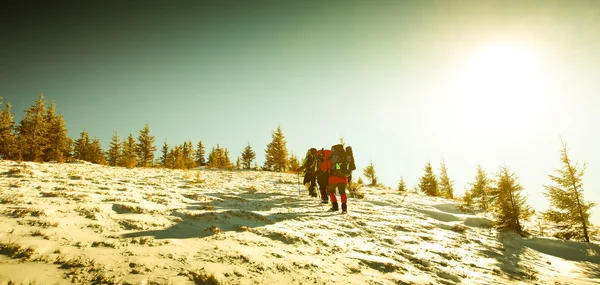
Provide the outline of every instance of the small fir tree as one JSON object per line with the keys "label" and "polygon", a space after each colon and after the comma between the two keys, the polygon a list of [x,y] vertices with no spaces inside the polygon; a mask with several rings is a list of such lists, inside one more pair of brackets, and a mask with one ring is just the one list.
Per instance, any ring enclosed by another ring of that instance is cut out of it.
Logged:
{"label": "small fir tree", "polygon": [[104,155],[104,151],[102,150],[100,142],[98,138],[93,138],[89,149],[90,159],[89,161],[96,164],[105,165],[106,163],[106,159]]}
{"label": "small fir tree", "polygon": [[91,142],[88,134],[86,130],[85,129],[80,133],[80,137],[74,142],[74,155],[73,153],[74,159],[76,159],[86,161],[90,161],[91,159],[90,148]]}
{"label": "small fir tree", "polygon": [[170,155],[170,148],[167,142],[168,141],[165,141],[162,146],[161,151],[162,154],[160,158],[160,165],[161,165],[166,168],[170,168],[172,164],[169,160]]}
{"label": "small fir tree", "polygon": [[419,187],[422,192],[429,196],[439,196],[438,183],[437,179],[434,173],[433,174],[433,169],[430,162],[428,162],[424,169],[425,173],[420,179]]}
{"label": "small fir tree", "polygon": [[141,129],[137,138],[137,145],[136,143],[135,148],[137,159],[137,165],[141,167],[149,167],[151,163],[154,159],[154,152],[158,149],[155,145],[155,137],[150,134],[150,129],[148,125],[149,124],[145,124],[143,128]]}
{"label": "small fir tree", "polygon": [[265,153],[265,159],[266,157],[264,168],[268,170],[280,172],[285,172],[288,164],[288,157],[287,144],[280,125],[276,130],[272,132],[272,140],[267,146]]}
{"label": "small fir tree", "polygon": [[117,166],[120,158],[121,156],[121,142],[119,137],[118,132],[115,132],[110,143],[109,149],[107,153],[107,162],[109,166]]}
{"label": "small fir tree", "polygon": [[241,159],[242,167],[245,169],[250,169],[252,163],[256,157],[256,155],[249,143],[248,143],[246,147],[244,149],[241,155]]}
{"label": "small fir tree", "polygon": [[453,199],[454,197],[454,190],[453,185],[454,181],[449,178],[447,172],[447,168],[444,161],[442,161],[441,164],[439,189],[441,193],[445,197],[449,199]]}
{"label": "small fir tree", "polygon": [[406,192],[408,190],[404,180],[403,177],[401,177],[398,184],[398,191],[402,193]]}
{"label": "small fir tree", "polygon": [[70,150],[69,148],[68,131],[66,127],[66,123],[62,114],[56,116],[56,106],[55,102],[52,102],[47,111],[46,116],[46,121],[48,129],[48,136],[47,134],[48,143],[44,157],[44,161],[56,161],[60,163],[65,162],[67,154]]}
{"label": "small fir tree", "polygon": [[371,160],[368,165],[363,169],[363,174],[366,178],[366,179],[370,180],[370,185],[377,185],[377,183],[378,177],[377,177],[373,162]]}
{"label": "small fir tree", "polygon": [[48,128],[45,120],[46,110],[44,98],[43,94],[40,94],[34,105],[25,110],[25,115],[17,129],[18,129],[18,139],[17,139],[22,159],[30,161],[42,162],[45,150],[47,148],[48,140],[47,136]]}
{"label": "small fir tree", "polygon": [[289,161],[289,169],[292,171],[297,171],[298,168],[299,170],[300,164],[299,158],[296,155],[292,153],[290,156]]}
{"label": "small fir tree", "polygon": [[14,131],[15,127],[14,115],[11,111],[12,106],[10,103],[6,103],[5,107],[2,112],[0,119],[0,159],[16,159],[17,155],[17,143]]}
{"label": "small fir tree", "polygon": [[533,214],[533,210],[526,204],[526,198],[520,194],[524,189],[517,181],[518,178],[514,172],[511,172],[507,166],[502,166],[496,175],[495,186],[492,190],[491,194],[492,200],[492,209],[495,216],[497,224],[502,228],[512,229],[520,233],[523,229],[521,221],[528,219]]}
{"label": "small fir tree", "polygon": [[133,168],[137,165],[136,142],[133,133],[130,133],[126,140],[124,142],[123,140],[122,150],[122,154],[121,158],[120,165],[121,166],[129,168]]}
{"label": "small fir tree", "polygon": [[182,151],[183,151],[184,168],[186,169],[190,169],[196,167],[196,164],[194,158],[194,150],[193,143],[190,141],[186,142],[184,142]]}
{"label": "small fir tree", "polygon": [[195,158],[196,165],[201,166],[206,166],[205,152],[205,148],[201,140],[200,140],[197,145],[194,158]]}
{"label": "small fir tree", "polygon": [[556,175],[549,175],[554,185],[543,185],[546,190],[544,194],[550,201],[551,208],[543,213],[543,217],[547,220],[559,226],[560,230],[555,236],[567,239],[573,238],[585,241],[590,242],[589,232],[588,231],[589,225],[590,209],[596,205],[594,202],[585,202],[583,195],[583,186],[582,179],[586,169],[586,162],[581,168],[577,162],[573,163],[568,156],[566,143],[562,142],[561,159],[562,167],[555,170]]}
{"label": "small fir tree", "polygon": [[489,207],[490,203],[490,199],[491,185],[492,179],[488,178],[487,174],[479,164],[477,166],[475,181],[468,184],[472,187],[466,191],[465,197],[471,200],[464,202],[469,202],[481,210],[487,211]]}

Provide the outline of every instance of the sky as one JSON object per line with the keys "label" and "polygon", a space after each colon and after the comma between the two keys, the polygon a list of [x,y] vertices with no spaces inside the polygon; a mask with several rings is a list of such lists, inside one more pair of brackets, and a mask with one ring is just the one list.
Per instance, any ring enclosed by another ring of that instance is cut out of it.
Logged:
{"label": "sky", "polygon": [[[504,164],[517,174],[530,204],[539,211],[549,207],[542,185],[551,183],[548,177],[560,164],[561,137],[567,144],[572,160],[589,163],[583,180],[586,200],[600,204],[600,159],[598,127],[600,100],[600,1],[254,1],[100,1],[81,3],[40,3],[33,1],[3,1],[0,5],[0,96],[12,104],[17,122],[42,92],[47,103],[56,101],[57,111],[65,116],[70,137],[77,137],[83,129],[100,140],[106,150],[115,131],[123,138],[148,124],[159,148],[166,140],[171,145],[202,140],[208,149],[218,144],[229,149],[233,162],[248,142],[256,151],[259,164],[264,162],[264,150],[271,139],[271,133],[281,125],[290,151],[301,157],[309,147],[329,148],[342,138],[353,147],[359,173],[372,160],[380,182],[395,188],[402,176],[410,188],[417,184],[428,161],[438,173],[443,160],[459,196],[474,179],[478,163],[492,176]],[[592,222],[600,225],[600,207],[593,208]]]}

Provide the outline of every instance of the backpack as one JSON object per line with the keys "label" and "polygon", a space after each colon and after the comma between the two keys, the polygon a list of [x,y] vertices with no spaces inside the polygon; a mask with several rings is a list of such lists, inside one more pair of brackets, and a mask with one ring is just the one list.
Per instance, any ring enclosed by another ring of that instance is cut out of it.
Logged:
{"label": "backpack", "polygon": [[347,157],[350,157],[350,170],[354,171],[355,169],[356,171],[356,167],[354,159],[352,147],[351,146],[347,146],[345,150],[346,150],[346,153]]}
{"label": "backpack", "polygon": [[317,151],[315,148],[311,148],[307,153],[306,168],[307,171],[316,171],[318,168],[319,163],[317,157]]}
{"label": "backpack", "polygon": [[331,160],[332,164],[331,171],[331,175],[342,177],[349,177],[352,171],[351,166],[352,160],[352,156],[347,154],[342,144],[338,144],[331,147],[332,155]]}

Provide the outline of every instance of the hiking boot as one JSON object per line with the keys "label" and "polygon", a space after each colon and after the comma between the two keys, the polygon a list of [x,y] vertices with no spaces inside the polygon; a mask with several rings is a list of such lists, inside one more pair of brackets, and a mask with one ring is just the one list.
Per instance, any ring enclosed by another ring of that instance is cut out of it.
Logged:
{"label": "hiking boot", "polygon": [[346,214],[347,212],[347,205],[346,203],[342,203],[342,214]]}
{"label": "hiking boot", "polygon": [[338,203],[337,202],[333,203],[332,201],[332,208],[331,208],[327,211],[333,212],[337,212],[339,210],[338,205]]}
{"label": "hiking boot", "polygon": [[324,204],[328,204],[329,203],[328,200],[322,200],[322,202],[320,203]]}

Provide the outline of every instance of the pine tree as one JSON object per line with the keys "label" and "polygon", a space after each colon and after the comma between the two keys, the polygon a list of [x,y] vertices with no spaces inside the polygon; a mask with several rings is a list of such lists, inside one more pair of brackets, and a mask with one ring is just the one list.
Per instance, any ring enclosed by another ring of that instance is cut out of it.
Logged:
{"label": "pine tree", "polygon": [[407,191],[408,190],[404,180],[401,176],[398,186],[398,191],[403,193]]}
{"label": "pine tree", "polygon": [[184,169],[185,166],[183,154],[183,146],[181,145],[175,145],[172,151],[172,167],[170,168],[179,169]]}
{"label": "pine tree", "polygon": [[53,100],[47,111],[45,120],[47,124],[48,130],[47,136],[48,140],[48,146],[45,153],[44,160],[47,161],[51,161],[64,162],[69,151],[68,131],[66,127],[66,123],[62,114],[56,116],[56,105]]}
{"label": "pine tree", "polygon": [[447,168],[444,161],[442,161],[441,164],[439,189],[441,193],[445,197],[449,199],[453,199],[454,197],[454,190],[453,185],[454,181],[449,178],[447,172]]}
{"label": "pine tree", "polygon": [[0,159],[16,159],[17,147],[15,133],[14,134],[15,126],[14,116],[11,110],[12,106],[10,103],[6,103],[4,110],[2,112],[0,119]]}
{"label": "pine tree", "polygon": [[190,140],[189,142],[184,142],[182,152],[183,150],[182,156],[183,154],[184,165],[184,169],[188,169],[196,167],[194,157],[193,159],[194,151],[193,144]]}
{"label": "pine tree", "polygon": [[431,162],[428,162],[424,169],[425,173],[421,178],[420,180],[419,187],[422,192],[429,196],[439,196],[438,183],[437,179],[434,173],[433,174],[433,169],[430,163]]}
{"label": "pine tree", "polygon": [[219,168],[220,164],[220,152],[221,152],[219,144],[218,143],[216,147],[213,146],[208,156],[207,167],[210,168]]}
{"label": "pine tree", "polygon": [[230,154],[228,148],[224,148],[221,154],[221,160],[220,158],[221,163],[221,167],[219,167],[225,169],[229,169],[233,168],[233,165],[230,159]]}
{"label": "pine tree", "polygon": [[101,147],[101,145],[99,139],[94,137],[90,145],[89,150],[89,156],[90,154],[89,161],[96,164],[105,165],[106,163],[106,157],[104,156],[104,152]]}
{"label": "pine tree", "polygon": [[26,114],[18,127],[18,142],[21,155],[24,160],[31,161],[42,162],[44,153],[48,143],[47,133],[48,131],[47,125],[45,121],[46,111],[45,102],[43,99],[43,94],[40,94],[34,105],[24,111]]}
{"label": "pine tree", "polygon": [[107,153],[107,159],[108,165],[113,166],[117,166],[120,158],[121,156],[121,144],[118,132],[115,132],[110,143],[110,145],[109,149]]}
{"label": "pine tree", "polygon": [[289,161],[289,165],[288,169],[293,170],[291,171],[295,171],[300,168],[300,163],[299,159],[296,155],[292,153],[290,156]]}
{"label": "pine tree", "polygon": [[248,143],[246,147],[244,149],[241,155],[241,157],[242,167],[245,169],[249,169],[251,166],[252,162],[256,157],[256,155],[249,143]]}
{"label": "pine tree", "polygon": [[162,157],[161,155],[159,164],[166,168],[170,168],[171,166],[171,164],[169,160],[170,148],[167,142],[168,141],[165,141],[161,149]]}
{"label": "pine tree", "polygon": [[86,130],[85,129],[80,133],[80,137],[74,142],[74,155],[73,153],[74,159],[76,159],[86,161],[90,161],[91,159],[90,148],[91,142],[88,134]]}
{"label": "pine tree", "polygon": [[137,138],[137,143],[135,149],[138,160],[137,164],[140,167],[149,167],[152,162],[153,162],[154,158],[154,152],[158,149],[154,144],[155,140],[154,136],[150,135],[150,130],[148,124],[145,124],[142,130],[141,129]]}
{"label": "pine tree", "polygon": [[478,163],[476,176],[474,182],[468,184],[472,187],[466,191],[464,199],[469,199],[469,201],[464,200],[467,202],[472,203],[480,209],[486,211],[488,210],[490,204],[490,200],[491,184],[492,180],[487,176],[486,172],[482,168]]}
{"label": "pine tree", "polygon": [[370,185],[377,185],[377,182],[378,178],[375,171],[373,162],[371,160],[368,165],[363,169],[363,174],[366,178],[370,180]]}
{"label": "pine tree", "polygon": [[276,130],[272,132],[272,140],[267,146],[265,153],[265,164],[264,169],[279,172],[285,172],[288,164],[288,153],[285,138],[282,131],[281,126],[278,126]]}
{"label": "pine tree", "polygon": [[562,168],[554,170],[558,175],[549,175],[550,179],[554,182],[554,185],[544,185],[546,192],[543,194],[550,199],[551,208],[543,213],[544,218],[553,223],[558,224],[561,229],[556,236],[567,239],[574,238],[590,242],[588,230],[589,224],[590,209],[597,204],[591,202],[585,203],[583,196],[583,186],[582,179],[586,169],[586,163],[580,168],[577,162],[573,163],[568,156],[566,143],[562,142],[561,158]]}
{"label": "pine tree", "polygon": [[122,142],[122,151],[121,160],[119,161],[119,165],[125,167],[129,168],[133,168],[137,165],[136,142],[133,133],[130,133],[126,140]]}
{"label": "pine tree", "polygon": [[525,197],[521,196],[521,192],[524,188],[517,181],[518,178],[515,173],[511,173],[507,166],[502,166],[496,175],[495,186],[492,190],[491,194],[492,198],[492,208],[497,220],[497,224],[502,228],[508,228],[520,232],[523,230],[521,221],[527,219],[533,214],[533,210],[527,205]]}
{"label": "pine tree", "polygon": [[205,153],[205,148],[201,140],[200,140],[197,145],[197,147],[195,153],[195,159],[196,165],[201,166],[206,166]]}

